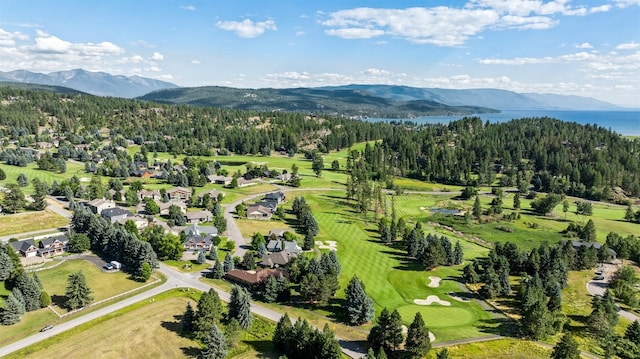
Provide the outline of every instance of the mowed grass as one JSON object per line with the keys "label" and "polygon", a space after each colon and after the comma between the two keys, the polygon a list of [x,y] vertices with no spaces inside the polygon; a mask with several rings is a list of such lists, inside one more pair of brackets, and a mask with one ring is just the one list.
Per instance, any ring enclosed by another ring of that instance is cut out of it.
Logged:
{"label": "mowed grass", "polygon": [[94,264],[86,260],[75,259],[68,260],[56,267],[38,272],[37,274],[43,284],[44,288],[52,297],[53,302],[56,306],[56,311],[62,314],[67,311],[60,306],[64,300],[65,290],[67,283],[68,276],[74,273],[83,272],[86,278],[88,286],[93,292],[94,302],[111,297],[124,292],[135,289],[144,284],[130,279],[130,275],[121,271],[109,273],[104,272]]}
{"label": "mowed grass", "polygon": [[[471,359],[493,359],[495,358],[516,359],[549,358],[553,349],[545,347],[534,342],[518,339],[506,338],[502,339],[452,346],[447,347],[450,358]],[[437,353],[443,349],[440,348],[432,349],[427,358],[435,358]]]}
{"label": "mowed grass", "polygon": [[46,210],[42,211],[24,212],[10,215],[0,216],[0,236],[5,236],[27,232],[48,229],[53,229],[69,225],[69,221],[65,218],[53,212]]}
{"label": "mowed grass", "polygon": [[31,182],[35,177],[51,185],[55,179],[59,182],[71,178],[74,174],[79,178],[86,177],[91,179],[92,175],[84,172],[84,168],[82,165],[72,162],[66,161],[67,171],[64,173],[56,173],[39,169],[36,163],[31,163],[24,167],[8,165],[4,163],[0,163],[0,169],[4,170],[6,176],[5,180],[0,181],[0,186],[9,183],[16,183],[18,176],[22,173],[24,173],[29,181],[29,185],[22,190],[27,194],[33,194],[33,185],[32,187]]}
{"label": "mowed grass", "polygon": [[[194,358],[200,353],[202,344],[180,335],[180,319],[189,301],[195,309],[198,293],[191,291],[172,290],[92,321],[21,351],[12,354],[7,358],[157,358]],[[259,317],[255,317],[250,329],[242,333],[240,341],[235,348],[230,351],[228,358],[277,358],[278,354],[273,349],[270,339],[276,324]]]}
{"label": "mowed grass", "polygon": [[[460,274],[462,266],[451,268],[442,267],[430,272],[423,271],[415,261],[407,259],[404,252],[391,246],[385,246],[378,241],[374,223],[364,224],[361,217],[344,205],[344,199],[332,194],[322,194],[306,195],[305,198],[319,224],[320,232],[315,240],[333,240],[339,243],[337,252],[342,268],[340,279],[341,288],[336,295],[337,299],[344,298],[344,289],[352,276],[356,275],[365,283],[367,294],[373,298],[378,313],[384,306],[390,310],[398,309],[407,325],[411,322],[416,312],[421,311],[428,326],[432,327],[438,341],[442,341],[487,335],[484,330],[493,317],[474,302],[458,302],[447,296],[447,292],[460,292],[460,288],[455,280]],[[413,303],[413,299],[424,299],[429,295],[438,295],[441,299],[450,301],[452,306],[446,307],[437,305],[421,306]],[[430,275],[444,278],[439,288],[428,288]],[[483,249],[479,248],[475,253],[481,253]],[[468,242],[466,246],[477,246]]]}
{"label": "mowed grass", "polygon": [[24,314],[22,319],[19,323],[9,326],[0,326],[0,346],[4,346],[34,334],[38,333],[40,329],[46,325],[54,322],[58,320],[58,318],[49,308],[44,308],[36,311],[28,312]]}

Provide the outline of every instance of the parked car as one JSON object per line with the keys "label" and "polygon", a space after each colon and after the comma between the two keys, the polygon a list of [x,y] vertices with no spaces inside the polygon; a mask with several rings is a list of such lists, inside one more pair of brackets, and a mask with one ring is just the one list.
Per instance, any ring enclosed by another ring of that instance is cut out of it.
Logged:
{"label": "parked car", "polygon": [[596,275],[594,279],[597,280],[603,280],[604,278],[604,276],[600,274],[601,275]]}
{"label": "parked car", "polygon": [[111,270],[115,268],[114,267],[111,263],[108,263],[104,265],[103,268],[107,270]]}
{"label": "parked car", "polygon": [[54,326],[51,324],[49,324],[47,325],[40,330],[40,332],[44,332],[49,330],[53,328]]}

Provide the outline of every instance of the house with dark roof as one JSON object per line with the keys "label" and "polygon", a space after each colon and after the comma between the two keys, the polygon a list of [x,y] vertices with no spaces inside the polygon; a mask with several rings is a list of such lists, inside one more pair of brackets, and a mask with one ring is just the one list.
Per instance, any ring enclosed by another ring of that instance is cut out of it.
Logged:
{"label": "house with dark roof", "polygon": [[106,219],[113,223],[117,221],[121,220],[133,215],[131,212],[120,207],[116,207],[112,208],[106,209],[101,212],[101,216]]}
{"label": "house with dark roof", "polygon": [[262,201],[254,203],[254,205],[262,206],[268,208],[272,213],[276,211],[278,204],[276,201]]}
{"label": "house with dark roof", "polygon": [[231,184],[233,178],[231,177],[216,175],[211,175],[207,176],[208,180],[212,183],[219,184],[227,186]]}
{"label": "house with dark roof", "polygon": [[269,240],[269,241],[266,246],[267,251],[272,252],[278,252],[282,251],[283,247],[282,246],[282,241],[278,239],[279,240]]}
{"label": "house with dark roof", "polygon": [[283,191],[278,191],[276,192],[267,193],[264,197],[264,201],[274,201],[278,204],[285,202],[286,197]]}
{"label": "house with dark roof", "polygon": [[[571,241],[572,245],[575,250],[577,250],[581,247],[588,247],[586,248],[592,247],[596,249],[597,250],[598,250],[603,246],[599,243],[593,242],[575,241]],[[615,260],[617,255],[617,253],[612,249],[608,248],[609,253],[610,253],[613,260]]]}
{"label": "house with dark roof", "polygon": [[219,196],[223,197],[227,194],[225,192],[214,189],[215,190],[201,192],[199,195],[200,200],[207,194],[209,194],[210,198],[217,200]]}
{"label": "house with dark roof", "polygon": [[200,250],[209,251],[213,243],[211,236],[194,235],[190,235],[185,238],[183,244],[184,250]]}
{"label": "house with dark roof", "polygon": [[64,235],[59,236],[51,237],[41,239],[38,245],[39,256],[50,256],[63,253],[69,249],[69,239]]}
{"label": "house with dark roof", "polygon": [[33,239],[23,240],[14,242],[10,242],[10,244],[18,254],[19,254],[23,257],[36,257],[38,254],[38,248],[35,243]]}
{"label": "house with dark roof", "polygon": [[274,268],[285,266],[294,258],[298,256],[297,254],[286,251],[282,251],[278,252],[269,252],[263,255],[259,264],[259,265],[263,267]]}
{"label": "house with dark roof", "polygon": [[187,206],[185,202],[181,201],[174,201],[164,202],[157,200],[155,201],[159,208],[159,214],[162,215],[168,215],[169,213],[169,207],[173,205],[177,206],[181,211],[184,214],[186,214]]}

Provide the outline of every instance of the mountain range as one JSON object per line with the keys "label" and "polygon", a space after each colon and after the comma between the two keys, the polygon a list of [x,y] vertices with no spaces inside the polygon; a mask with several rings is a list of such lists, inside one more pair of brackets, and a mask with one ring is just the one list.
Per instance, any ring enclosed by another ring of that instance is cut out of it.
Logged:
{"label": "mountain range", "polygon": [[388,85],[366,85],[358,84],[310,88],[266,89],[244,89],[214,86],[200,87],[180,87],[172,83],[138,76],[113,75],[103,72],[91,72],[80,69],[45,74],[21,70],[0,73],[0,82],[26,83],[61,87],[54,91],[65,92],[62,87],[100,96],[135,98],[166,103],[177,103],[254,110],[272,110],[331,113],[336,112],[349,116],[383,117],[388,116],[397,118],[430,115],[484,113],[499,110],[626,110],[618,106],[594,98],[551,94],[523,93],[497,89],[465,89],[461,90]]}
{"label": "mountain range", "polygon": [[18,70],[7,72],[0,72],[0,81],[4,82],[25,83],[65,87],[90,94],[101,96],[132,98],[140,96],[155,90],[179,87],[176,85],[168,82],[137,76],[112,75],[104,72],[92,72],[81,69],[75,69],[66,71],[52,72],[47,74],[32,72],[24,70]]}

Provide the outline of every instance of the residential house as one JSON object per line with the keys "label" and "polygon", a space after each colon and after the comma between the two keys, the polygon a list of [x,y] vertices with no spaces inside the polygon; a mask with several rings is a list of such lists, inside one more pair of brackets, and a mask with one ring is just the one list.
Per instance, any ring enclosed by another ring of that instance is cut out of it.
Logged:
{"label": "residential house", "polygon": [[10,242],[11,246],[13,247],[15,251],[23,257],[36,257],[39,251],[33,239],[23,240],[14,242]]}
{"label": "residential house", "polygon": [[272,212],[269,208],[259,205],[250,205],[247,207],[246,214],[248,219],[261,220],[270,220],[272,216]]}
{"label": "residential house", "polygon": [[140,201],[142,201],[146,198],[150,198],[153,200],[161,200],[162,198],[160,191],[156,190],[149,190],[143,189],[137,192]]}
{"label": "residential house", "polygon": [[116,207],[112,208],[106,209],[101,212],[101,216],[106,219],[110,221],[112,223],[119,221],[133,215],[131,212],[120,207]]}
{"label": "residential house", "polygon": [[143,178],[151,178],[154,174],[155,173],[147,169],[143,169],[145,170],[136,170],[130,171],[130,176],[138,177]]}
{"label": "residential house", "polygon": [[277,202],[273,201],[261,201],[253,204],[253,205],[262,206],[269,209],[272,213],[276,211],[278,205]]}
{"label": "residential house", "polygon": [[217,227],[213,226],[200,226],[200,225],[196,223],[197,224],[192,224],[186,227],[184,230],[186,236],[193,235],[197,235],[216,236],[218,235],[218,231]]}
{"label": "residential house", "polygon": [[208,222],[212,220],[213,218],[213,213],[208,210],[200,210],[202,211],[187,212],[185,217],[186,217],[187,224],[188,223],[195,223]]}
{"label": "residential house", "polygon": [[292,176],[291,173],[280,173],[276,178],[281,181],[287,181],[291,180]]}
{"label": "residential house", "polygon": [[275,229],[271,229],[269,232],[268,238],[271,238],[273,235],[276,239],[280,239],[284,238],[284,234],[287,232],[291,232],[291,230],[287,228],[273,228]]}
{"label": "residential house", "polygon": [[208,178],[209,182],[216,184],[220,184],[226,186],[230,185],[232,180],[232,177],[216,175],[210,175],[206,177]]}
{"label": "residential house", "polygon": [[145,218],[138,215],[135,215],[131,217],[127,217],[119,220],[117,222],[122,225],[125,225],[127,221],[131,221],[135,224],[137,229],[141,230],[145,228],[149,225],[149,221]]}
{"label": "residential house", "polygon": [[114,208],[116,206],[114,201],[108,200],[101,198],[99,199],[95,199],[88,202],[87,201],[87,205],[91,211],[95,214],[101,214],[103,210],[108,209]]}
{"label": "residential house", "polygon": [[249,270],[249,271],[237,269],[233,269],[225,274],[225,278],[229,280],[243,285],[250,286],[256,285],[261,283],[268,279],[271,276],[278,276],[281,274],[286,275],[286,272],[278,269],[269,269]]}
{"label": "residential house", "polygon": [[263,267],[274,268],[285,266],[294,258],[297,257],[297,254],[286,251],[281,251],[279,252],[270,252],[263,255],[259,264]]}
{"label": "residential house", "polygon": [[200,250],[209,251],[213,244],[212,237],[210,236],[195,235],[191,235],[186,237],[183,243],[183,247],[187,250],[195,250],[193,251]]}
{"label": "residential house", "polygon": [[217,190],[213,189],[215,190],[201,192],[199,195],[200,200],[207,194],[209,194],[210,198],[217,200],[219,195],[221,195],[223,198],[226,194],[226,193],[222,191]]}
{"label": "residential house", "polygon": [[278,204],[280,204],[284,202],[286,198],[285,194],[281,191],[280,191],[268,193],[264,196],[264,201],[274,201]]}
{"label": "residential house", "polygon": [[269,240],[266,247],[267,251],[272,252],[278,252],[282,251],[283,247],[282,245],[282,241],[278,239],[279,240]]}
{"label": "residential house", "polygon": [[297,255],[302,252],[302,248],[300,247],[296,241],[282,241],[283,245],[283,251],[284,251]]}
{"label": "residential house", "polygon": [[[587,247],[592,247],[596,249],[597,250],[598,250],[603,246],[599,243],[593,242],[575,241],[571,241],[573,247],[576,251],[581,247],[583,246],[589,248]],[[612,259],[615,260],[617,256],[617,253],[612,249],[608,248],[608,250],[610,254]]]}
{"label": "residential house", "polygon": [[157,200],[155,201],[159,208],[159,214],[162,215],[168,215],[169,213],[169,207],[173,205],[179,207],[182,213],[186,214],[187,207],[186,203],[185,203],[181,201],[176,201],[162,202]]}
{"label": "residential house", "polygon": [[238,177],[237,180],[237,187],[241,188],[244,187],[257,184],[258,183],[251,179],[249,180],[242,177]]}
{"label": "residential house", "polygon": [[188,201],[191,197],[191,192],[192,192],[189,188],[181,187],[175,187],[166,191],[167,195],[168,196],[170,200],[177,201]]}
{"label": "residential house", "polygon": [[38,245],[39,249],[39,255],[44,257],[63,253],[69,249],[69,239],[64,235],[60,235],[62,236],[58,236],[41,239]]}

